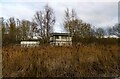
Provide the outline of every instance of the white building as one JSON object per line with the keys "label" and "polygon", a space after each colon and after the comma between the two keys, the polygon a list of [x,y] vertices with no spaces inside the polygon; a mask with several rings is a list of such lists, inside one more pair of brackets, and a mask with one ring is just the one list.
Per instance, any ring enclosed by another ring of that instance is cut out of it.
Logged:
{"label": "white building", "polygon": [[21,43],[21,47],[35,47],[39,46],[40,42],[38,41],[21,41],[20,45]]}
{"label": "white building", "polygon": [[37,39],[40,39],[40,36],[36,35],[31,36],[33,37],[29,36],[28,35],[29,40],[22,40],[20,43],[22,48],[23,47],[36,47],[40,45],[40,41]]}
{"label": "white building", "polygon": [[69,33],[51,33],[50,40],[50,44],[52,45],[61,46],[65,46],[72,45],[72,37],[70,37]]}
{"label": "white building", "polygon": [[118,39],[119,37],[115,35],[105,35],[104,38],[114,38]]}

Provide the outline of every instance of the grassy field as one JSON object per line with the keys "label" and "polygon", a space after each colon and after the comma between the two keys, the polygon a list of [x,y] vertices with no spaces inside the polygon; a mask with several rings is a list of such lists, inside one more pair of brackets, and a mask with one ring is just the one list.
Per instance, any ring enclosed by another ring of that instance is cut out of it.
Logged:
{"label": "grassy field", "polygon": [[116,45],[83,45],[79,46],[61,47],[43,46],[41,46],[33,48],[22,48],[19,46],[11,46],[3,47],[3,76],[6,77],[102,77],[112,77],[120,75],[120,47]]}

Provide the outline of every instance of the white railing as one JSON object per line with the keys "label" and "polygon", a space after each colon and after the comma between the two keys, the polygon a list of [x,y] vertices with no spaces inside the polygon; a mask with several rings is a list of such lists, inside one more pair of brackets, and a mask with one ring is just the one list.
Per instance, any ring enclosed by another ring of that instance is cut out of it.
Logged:
{"label": "white railing", "polygon": [[54,39],[57,41],[73,41],[70,39]]}

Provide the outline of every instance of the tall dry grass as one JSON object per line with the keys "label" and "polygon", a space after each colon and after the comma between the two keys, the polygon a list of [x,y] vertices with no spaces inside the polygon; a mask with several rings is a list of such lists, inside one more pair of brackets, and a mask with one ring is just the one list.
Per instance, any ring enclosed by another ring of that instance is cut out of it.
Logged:
{"label": "tall dry grass", "polygon": [[3,76],[6,77],[102,77],[112,77],[120,75],[120,64],[119,66],[120,60],[120,47],[116,45],[80,45],[82,46],[77,46],[61,47],[43,46],[36,47],[34,48],[22,48],[19,46],[11,46],[3,47]]}

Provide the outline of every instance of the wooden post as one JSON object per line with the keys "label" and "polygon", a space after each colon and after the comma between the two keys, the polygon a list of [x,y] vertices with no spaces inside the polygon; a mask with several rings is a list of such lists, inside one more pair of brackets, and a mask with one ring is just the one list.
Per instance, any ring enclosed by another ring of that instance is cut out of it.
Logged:
{"label": "wooden post", "polygon": [[[0,35],[1,38],[0,39],[0,79],[2,78],[2,33]],[[0,32],[2,32],[2,31],[0,27]]]}

